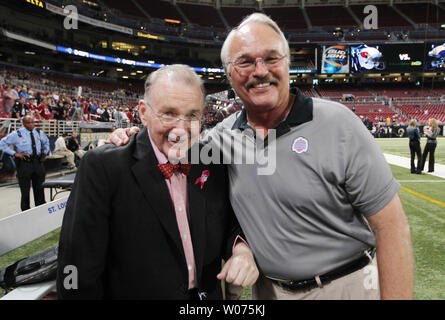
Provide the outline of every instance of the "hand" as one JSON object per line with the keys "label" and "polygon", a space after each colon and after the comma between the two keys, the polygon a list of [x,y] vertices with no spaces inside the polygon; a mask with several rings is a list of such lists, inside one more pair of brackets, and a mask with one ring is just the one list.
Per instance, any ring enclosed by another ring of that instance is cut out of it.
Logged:
{"label": "hand", "polygon": [[245,287],[252,286],[256,281],[259,275],[259,272],[257,267],[252,253],[249,247],[245,243],[239,242],[234,248],[232,257],[225,263],[222,270],[216,277],[220,280],[224,280],[229,283],[236,285]]}
{"label": "hand", "polygon": [[129,140],[129,137],[139,132],[141,130],[137,127],[133,127],[129,128],[125,128],[125,129],[121,128],[117,129],[114,132],[113,131],[105,142],[106,143],[112,143],[116,145],[116,146],[120,146],[128,144]]}
{"label": "hand", "polygon": [[28,158],[30,157],[30,155],[26,153],[20,153],[16,152],[14,155],[14,157],[21,159]]}

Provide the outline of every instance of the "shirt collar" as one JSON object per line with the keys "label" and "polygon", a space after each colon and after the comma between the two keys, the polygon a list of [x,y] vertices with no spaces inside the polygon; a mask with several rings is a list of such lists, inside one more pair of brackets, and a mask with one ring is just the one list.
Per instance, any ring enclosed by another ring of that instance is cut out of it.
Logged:
{"label": "shirt collar", "polygon": [[[290,111],[288,115],[285,120],[281,122],[278,126],[293,127],[313,120],[313,102],[311,97],[304,96],[298,88],[294,88],[291,90],[291,94],[295,94],[295,99]],[[232,130],[238,129],[240,130],[244,130],[248,128],[251,128],[247,121],[247,116],[246,111],[244,108],[232,126]]]}
{"label": "shirt collar", "polygon": [[22,132],[31,133],[32,133],[37,129],[35,128],[32,130],[31,131],[27,129],[27,128],[23,126],[22,129],[23,129]]}

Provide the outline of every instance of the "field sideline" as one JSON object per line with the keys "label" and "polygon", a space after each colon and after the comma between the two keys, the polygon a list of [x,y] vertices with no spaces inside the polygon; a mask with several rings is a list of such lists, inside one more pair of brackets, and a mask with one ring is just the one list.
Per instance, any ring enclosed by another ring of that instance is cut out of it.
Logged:
{"label": "field sideline", "polygon": [[[400,196],[410,225],[413,250],[415,261],[415,299],[445,299],[445,252],[445,179],[425,174],[419,175],[411,174],[409,169],[391,165],[394,176],[401,184]],[[392,139],[376,139],[384,152],[406,157],[410,157],[408,142],[408,138],[394,138]],[[438,144],[435,154],[436,163],[445,164],[445,138],[438,138]],[[427,139],[421,138],[422,152]]]}
{"label": "field sideline", "polygon": [[[412,244],[415,261],[415,287],[414,298],[422,300],[437,299],[445,299],[445,243],[445,179],[426,174],[418,175],[410,174],[409,169],[391,165],[392,172],[402,187],[399,192],[411,229]],[[18,259],[28,256],[52,246],[57,246],[59,229],[12,252],[0,257],[0,268],[12,263]],[[376,139],[384,152],[401,156],[409,157],[408,138],[395,138],[393,139]],[[445,138],[439,138],[436,153],[436,163],[445,164]],[[245,288],[241,299],[250,299],[250,290]],[[422,138],[422,151],[426,139]],[[0,297],[4,294],[0,288]]]}
{"label": "field sideline", "polygon": [[[409,142],[408,138],[381,138],[376,140],[384,152],[405,157],[410,158]],[[435,162],[441,164],[445,165],[445,137],[437,137],[438,143],[435,153]],[[421,138],[421,148],[422,153],[426,142],[426,138]]]}

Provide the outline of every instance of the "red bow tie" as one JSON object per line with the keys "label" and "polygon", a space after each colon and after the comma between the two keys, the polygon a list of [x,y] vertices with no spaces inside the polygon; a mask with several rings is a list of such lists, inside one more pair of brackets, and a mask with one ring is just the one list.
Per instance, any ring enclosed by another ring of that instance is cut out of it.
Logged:
{"label": "red bow tie", "polygon": [[180,164],[182,163],[176,164],[167,163],[165,164],[158,164],[158,167],[166,179],[170,179],[173,175],[174,172],[179,172],[184,174],[187,176],[189,173],[191,168],[191,164]]}

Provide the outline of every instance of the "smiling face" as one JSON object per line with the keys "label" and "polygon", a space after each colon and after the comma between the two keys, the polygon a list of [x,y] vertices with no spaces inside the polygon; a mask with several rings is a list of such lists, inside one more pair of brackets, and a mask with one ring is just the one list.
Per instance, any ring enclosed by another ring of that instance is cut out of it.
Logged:
{"label": "smiling face", "polygon": [[[264,62],[270,59],[282,57],[286,54],[283,42],[279,34],[273,30],[270,26],[260,23],[253,22],[245,25],[238,30],[234,36],[228,50],[231,63],[228,77],[232,86],[243,102],[248,112],[268,112],[279,106],[287,105],[289,97],[289,71],[286,56],[267,68]],[[256,61],[254,70],[248,74],[244,74],[232,63],[239,64],[245,61]]]}
{"label": "smiling face", "polygon": [[142,122],[148,129],[150,137],[160,151],[169,159],[179,159],[183,157],[185,153],[198,138],[200,130],[200,121],[187,122],[182,120],[177,121],[171,124],[166,123],[159,115],[178,117],[183,119],[196,115],[199,120],[203,105],[203,95],[200,86],[196,84],[185,83],[172,77],[161,77],[151,87],[147,101],[141,101],[139,106]]}

